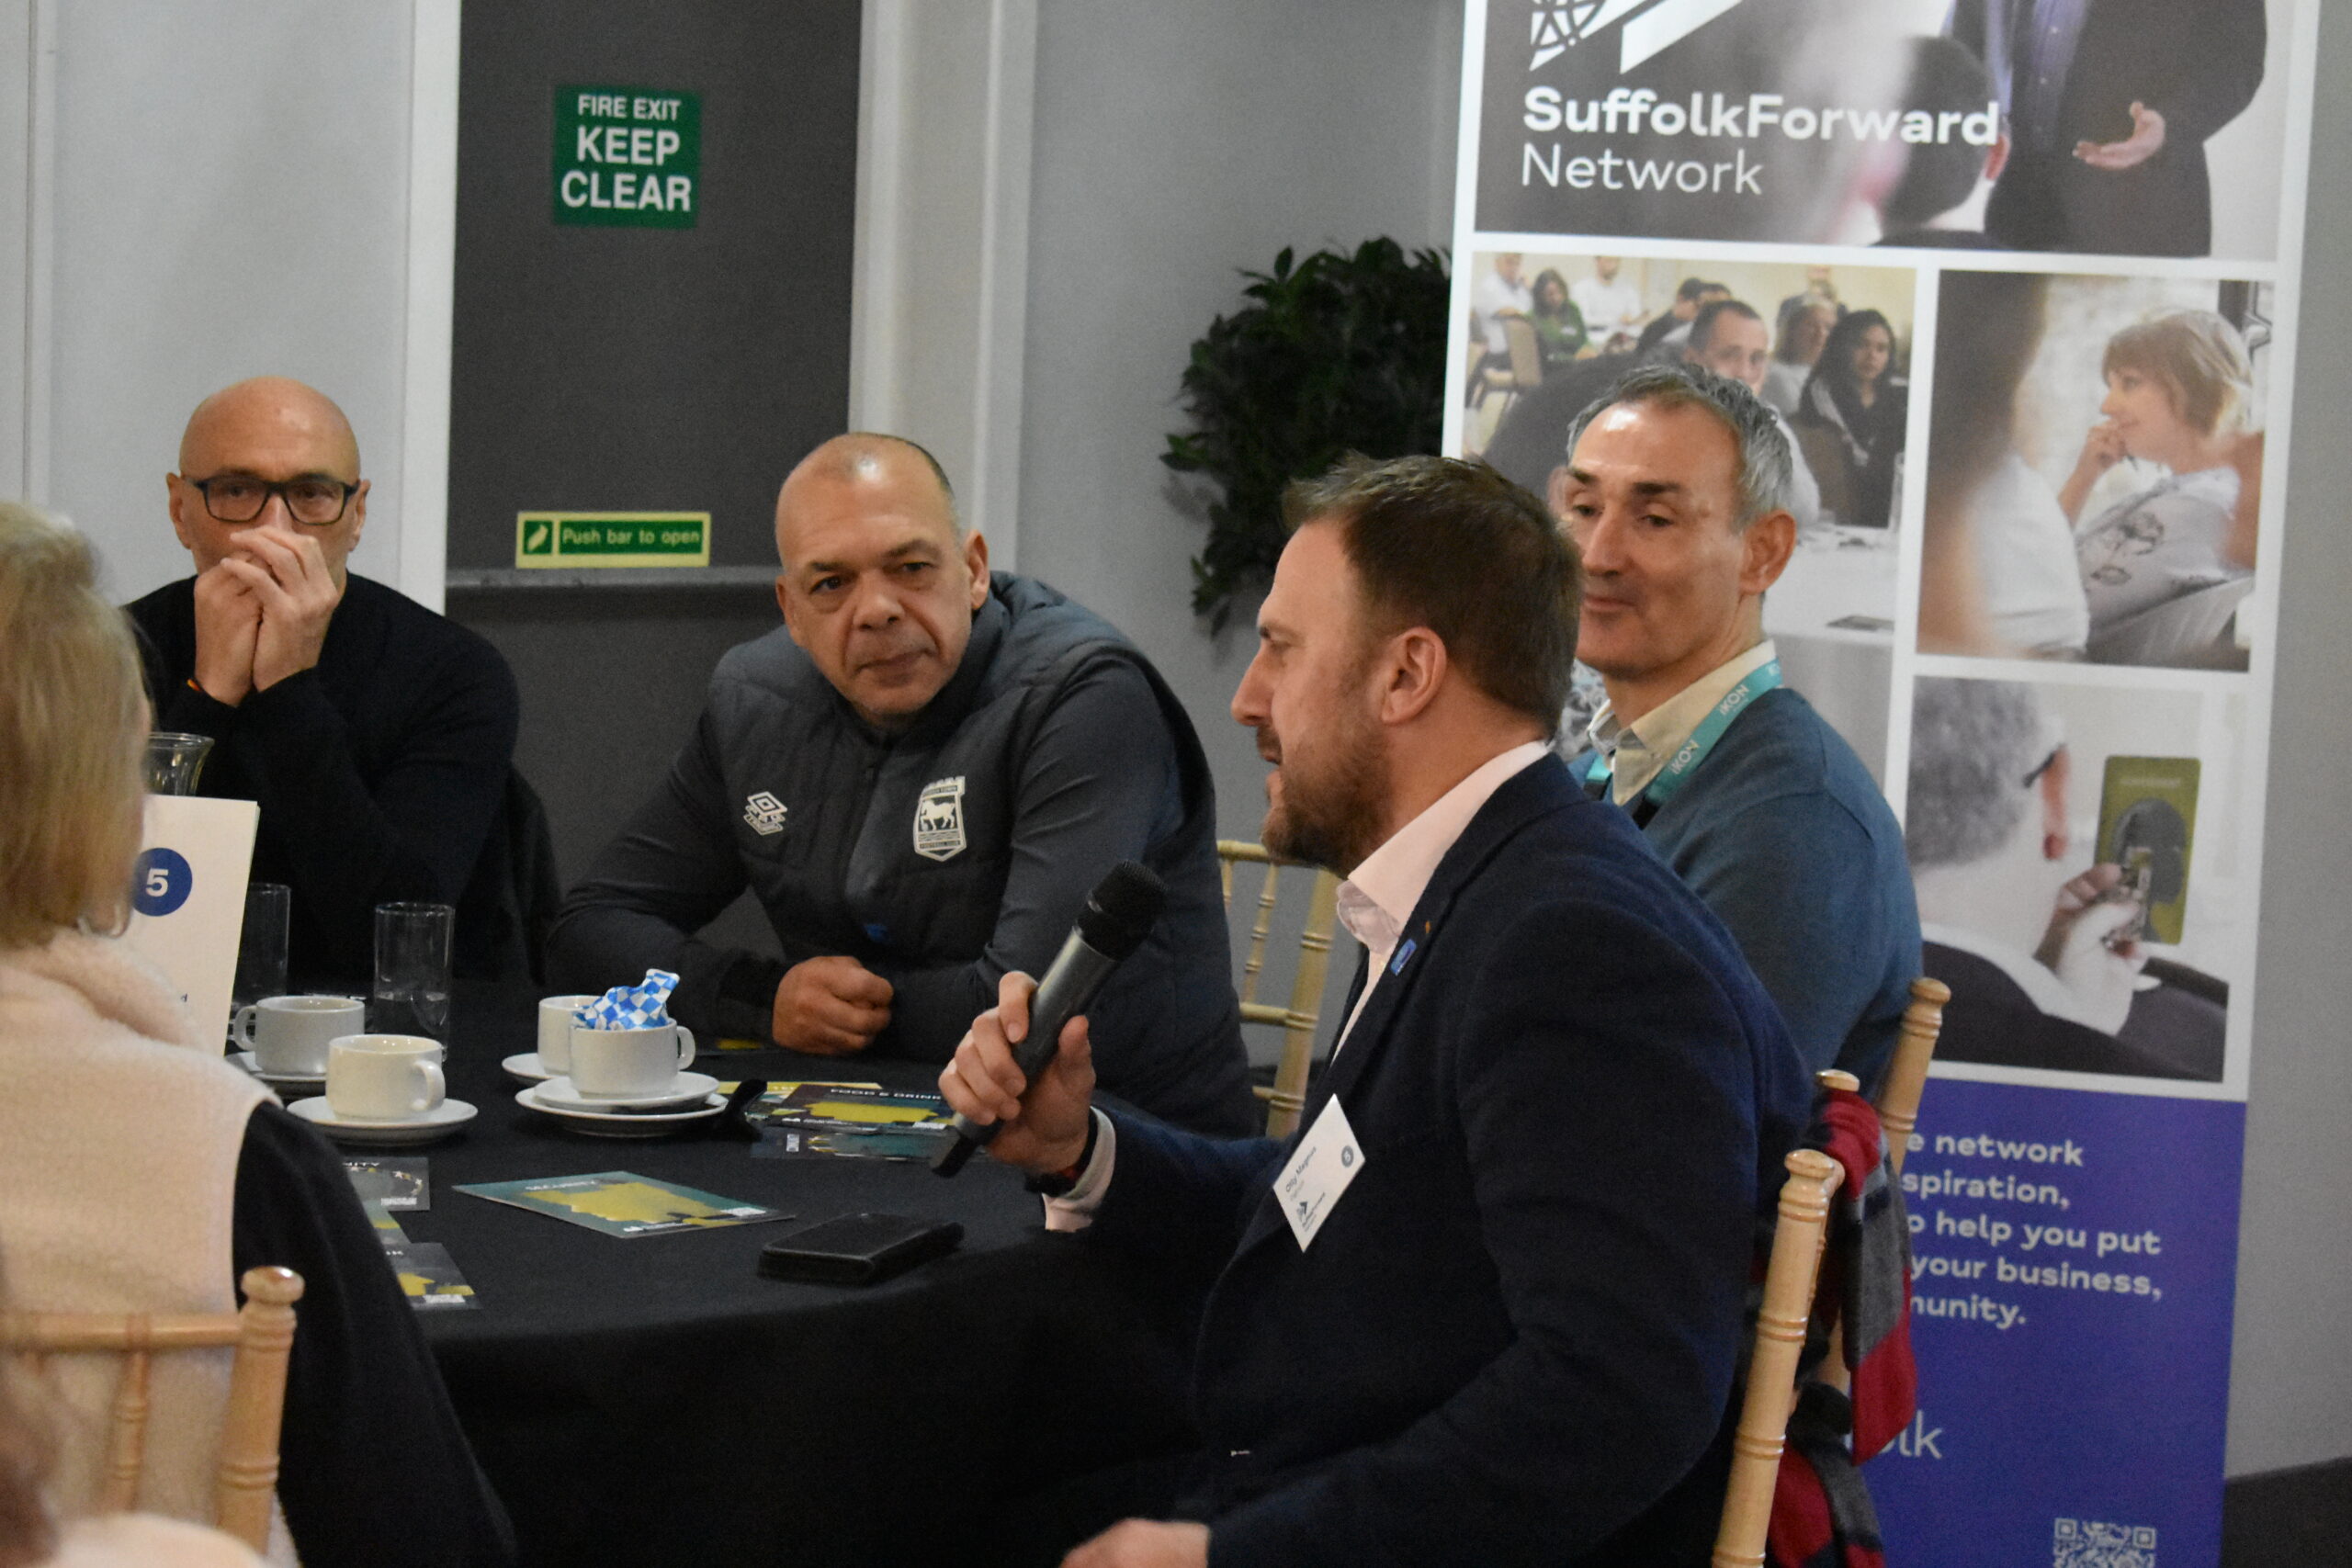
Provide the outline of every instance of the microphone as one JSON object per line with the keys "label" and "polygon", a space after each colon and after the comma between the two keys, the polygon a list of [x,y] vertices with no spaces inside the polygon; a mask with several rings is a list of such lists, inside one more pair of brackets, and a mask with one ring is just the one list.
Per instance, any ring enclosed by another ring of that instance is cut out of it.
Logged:
{"label": "microphone", "polygon": [[[1116,966],[1141,946],[1166,904],[1167,888],[1161,878],[1144,864],[1128,860],[1114,866],[1094,889],[1070,933],[1031,998],[1029,1032],[1014,1049],[1014,1058],[1027,1083],[1034,1085],[1057,1052],[1059,1036],[1068,1021],[1087,1010]],[[956,1176],[975,1149],[990,1143],[1002,1123],[977,1123],[958,1112],[931,1159],[932,1168],[944,1178]]]}

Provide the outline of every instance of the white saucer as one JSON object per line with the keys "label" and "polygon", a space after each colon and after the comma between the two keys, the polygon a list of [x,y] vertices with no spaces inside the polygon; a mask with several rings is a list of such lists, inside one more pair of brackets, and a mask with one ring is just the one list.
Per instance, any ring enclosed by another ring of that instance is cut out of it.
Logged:
{"label": "white saucer", "polygon": [[582,1091],[569,1076],[557,1076],[535,1086],[535,1095],[541,1107],[587,1112],[658,1111],[664,1109],[688,1109],[700,1104],[719,1086],[717,1079],[707,1075],[688,1071],[678,1073],[671,1087],[663,1092],[640,1096],[599,1096]]}
{"label": "white saucer", "polygon": [[407,1121],[337,1119],[324,1095],[293,1101],[288,1109],[339,1142],[384,1146],[397,1146],[428,1143],[447,1135],[475,1118],[478,1110],[469,1102],[450,1098],[422,1117]]}
{"label": "white saucer", "polygon": [[502,1069],[517,1081],[528,1084],[536,1084],[547,1081],[556,1076],[541,1061],[535,1051],[506,1057],[501,1063]]}
{"label": "white saucer", "polygon": [[539,1100],[540,1085],[520,1089],[514,1097],[518,1105],[551,1117],[582,1133],[595,1135],[628,1137],[646,1137],[662,1135],[720,1115],[725,1111],[726,1098],[711,1092],[700,1103],[682,1110],[648,1111],[597,1111],[571,1109]]}
{"label": "white saucer", "polygon": [[275,1087],[319,1089],[324,1085],[324,1073],[310,1074],[275,1074],[263,1071],[254,1054],[249,1051],[236,1051],[232,1054],[230,1060],[259,1079]]}

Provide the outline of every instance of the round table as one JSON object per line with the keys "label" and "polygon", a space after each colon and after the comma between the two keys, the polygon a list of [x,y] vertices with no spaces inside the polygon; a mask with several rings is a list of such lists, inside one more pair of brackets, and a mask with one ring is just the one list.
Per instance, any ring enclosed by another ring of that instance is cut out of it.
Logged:
{"label": "round table", "polygon": [[[411,1239],[444,1244],[481,1304],[419,1314],[470,1440],[512,1514],[526,1563],[844,1563],[984,1560],[985,1524],[1011,1497],[1080,1472],[1192,1445],[1182,1402],[1183,1310],[1126,1265],[1072,1238],[1045,1234],[1041,1204],[1011,1170],[978,1157],[951,1181],[918,1163],[752,1156],[752,1144],[704,1134],[628,1140],[583,1135],[516,1104],[500,1060],[535,1048],[535,997],[507,988],[459,987],[447,1067],[451,1094],[481,1111],[458,1136],[413,1152],[430,1157],[431,1208],[395,1214]],[[457,1185],[624,1170],[791,1212],[792,1220],[622,1239],[455,1190]],[[963,1224],[960,1250],[876,1287],[783,1283],[756,1276],[760,1248],[802,1225],[867,1210]],[[937,1069],[921,1064],[708,1052],[695,1066],[720,1077],[876,1080],[894,1089],[934,1088]]]}

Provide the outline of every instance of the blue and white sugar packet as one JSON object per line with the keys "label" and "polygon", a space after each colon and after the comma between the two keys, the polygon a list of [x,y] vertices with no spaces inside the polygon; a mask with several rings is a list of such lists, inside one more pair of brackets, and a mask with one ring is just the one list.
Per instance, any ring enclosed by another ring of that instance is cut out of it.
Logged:
{"label": "blue and white sugar packet", "polygon": [[582,1027],[601,1030],[624,1030],[655,1027],[671,1022],[666,1011],[666,1000],[680,980],[678,975],[650,968],[640,985],[614,987],[594,1002],[574,1011],[574,1021]]}

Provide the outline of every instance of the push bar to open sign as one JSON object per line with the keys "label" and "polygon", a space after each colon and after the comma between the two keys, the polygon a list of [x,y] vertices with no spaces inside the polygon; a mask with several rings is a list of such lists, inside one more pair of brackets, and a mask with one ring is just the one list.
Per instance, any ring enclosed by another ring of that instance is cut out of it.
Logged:
{"label": "push bar to open sign", "polygon": [[704,567],[710,563],[710,514],[707,513],[518,513],[515,561],[517,568],[657,566]]}

